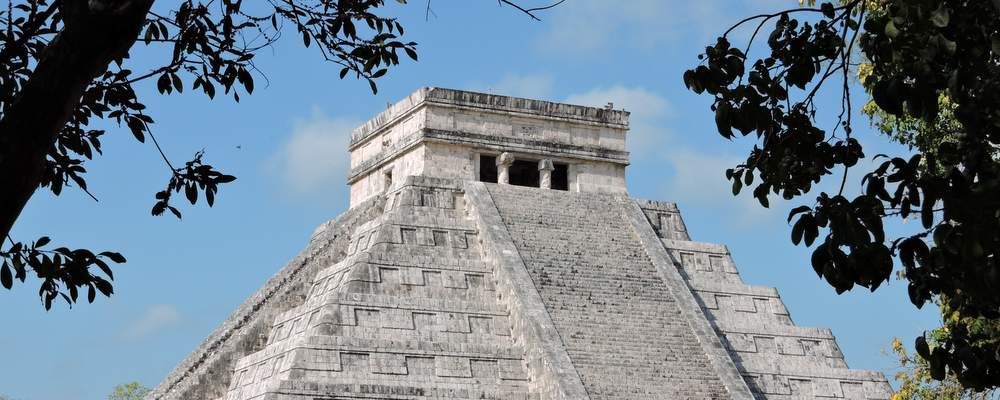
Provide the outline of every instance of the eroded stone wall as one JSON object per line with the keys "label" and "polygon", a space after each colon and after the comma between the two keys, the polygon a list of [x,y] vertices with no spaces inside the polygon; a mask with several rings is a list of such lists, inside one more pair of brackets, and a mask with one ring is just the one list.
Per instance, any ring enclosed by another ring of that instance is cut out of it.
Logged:
{"label": "eroded stone wall", "polygon": [[319,270],[342,259],[346,255],[352,230],[381,214],[384,203],[379,199],[372,199],[320,226],[314,233],[307,247],[269,280],[234,312],[191,353],[177,365],[174,369],[146,398],[150,400],[172,400],[215,399],[224,395],[231,382],[236,361],[246,355],[262,349],[270,338],[273,323],[276,316],[301,304],[312,281]]}

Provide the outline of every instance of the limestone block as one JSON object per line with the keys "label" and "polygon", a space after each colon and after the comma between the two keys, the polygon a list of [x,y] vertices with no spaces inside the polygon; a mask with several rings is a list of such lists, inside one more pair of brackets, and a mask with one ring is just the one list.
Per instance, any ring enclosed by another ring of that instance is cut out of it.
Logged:
{"label": "limestone block", "polygon": [[471,378],[472,374],[470,361],[468,358],[444,356],[439,356],[434,358],[435,364],[436,375],[440,377],[462,377]]}

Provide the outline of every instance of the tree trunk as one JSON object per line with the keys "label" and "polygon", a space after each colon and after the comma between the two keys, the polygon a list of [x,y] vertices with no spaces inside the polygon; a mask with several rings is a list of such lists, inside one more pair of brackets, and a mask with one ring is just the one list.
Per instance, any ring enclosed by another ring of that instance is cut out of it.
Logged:
{"label": "tree trunk", "polygon": [[0,240],[6,237],[27,202],[39,185],[44,171],[46,157],[58,134],[77,106],[84,91],[93,79],[104,72],[112,61],[125,55],[137,39],[153,0],[63,0],[60,10],[64,22],[63,28],[39,56],[37,65],[16,99],[0,121]]}

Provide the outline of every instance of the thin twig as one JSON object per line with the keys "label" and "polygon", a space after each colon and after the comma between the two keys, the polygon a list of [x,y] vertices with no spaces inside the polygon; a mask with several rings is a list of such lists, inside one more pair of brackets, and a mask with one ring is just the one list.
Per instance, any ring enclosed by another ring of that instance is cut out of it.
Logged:
{"label": "thin twig", "polygon": [[[158,142],[150,128],[148,123],[144,121],[142,122],[146,129],[146,132],[152,140],[155,146],[162,158],[174,174],[178,170],[174,167],[165,154],[162,148]],[[138,114],[143,115],[141,112]]]}
{"label": "thin twig", "polygon": [[437,18],[437,14],[432,10],[431,5],[431,0],[427,0],[425,10],[425,21],[429,21],[429,20],[430,15],[434,15],[436,19]]}
{"label": "thin twig", "polygon": [[507,0],[497,0],[499,5],[506,4],[517,9],[527,15],[531,18],[537,21],[541,21],[542,20],[532,13],[536,11],[541,11],[553,8],[561,4],[567,0],[560,0],[556,2],[546,6],[531,8],[526,9],[515,3],[511,1]]}

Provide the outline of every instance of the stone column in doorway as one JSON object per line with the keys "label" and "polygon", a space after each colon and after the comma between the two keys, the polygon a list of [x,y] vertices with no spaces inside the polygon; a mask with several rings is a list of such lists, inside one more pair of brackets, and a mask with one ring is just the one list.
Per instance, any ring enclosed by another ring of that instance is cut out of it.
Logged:
{"label": "stone column in doorway", "polygon": [[539,187],[543,189],[551,189],[551,180],[552,172],[554,168],[552,161],[548,159],[543,159],[538,162],[539,176]]}
{"label": "stone column in doorway", "polygon": [[513,155],[507,152],[504,152],[499,155],[496,160],[497,170],[497,183],[504,185],[509,184],[509,167],[513,164],[515,160]]}

